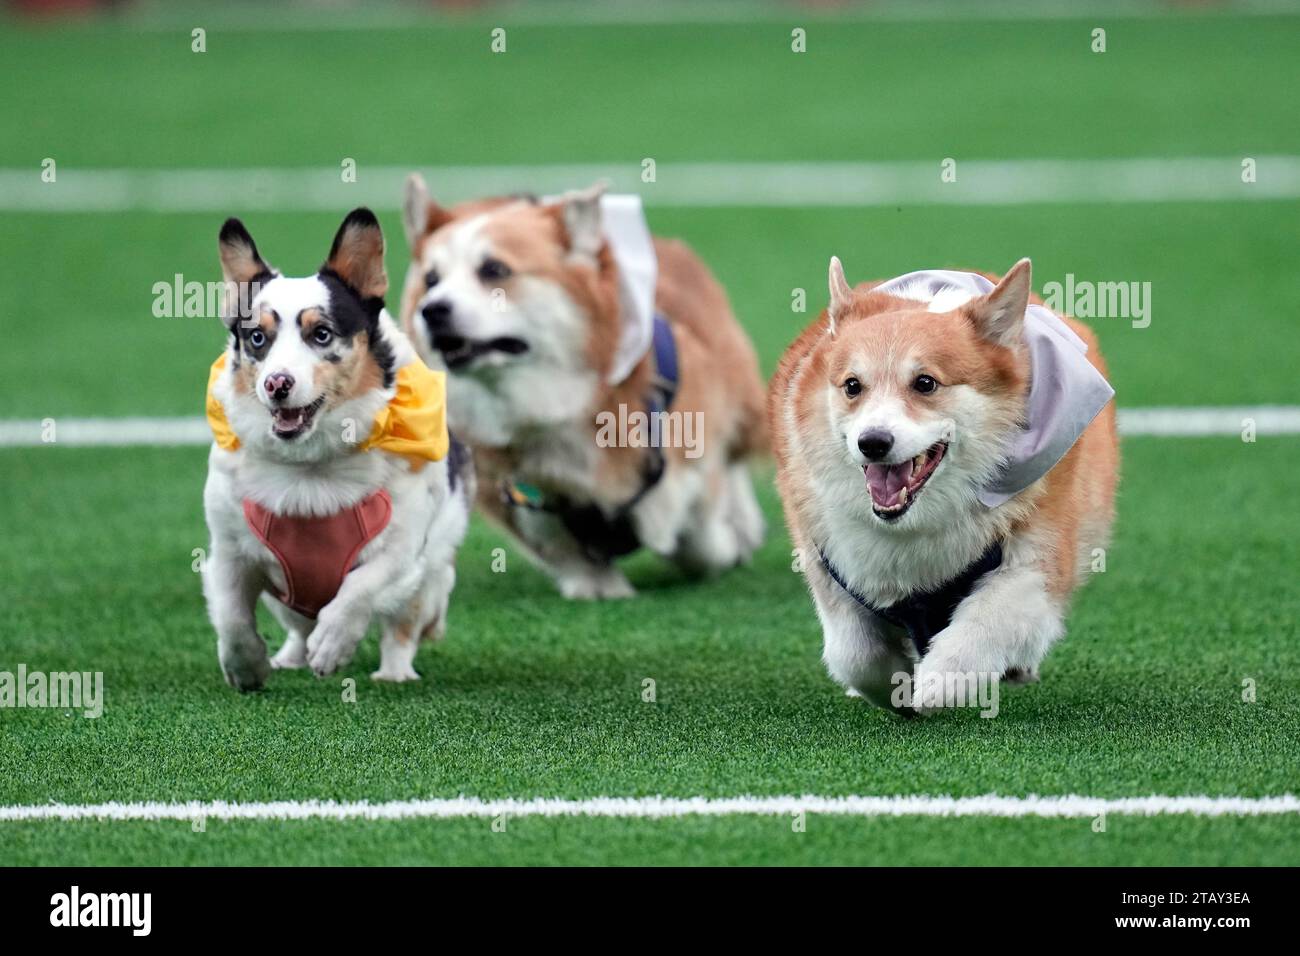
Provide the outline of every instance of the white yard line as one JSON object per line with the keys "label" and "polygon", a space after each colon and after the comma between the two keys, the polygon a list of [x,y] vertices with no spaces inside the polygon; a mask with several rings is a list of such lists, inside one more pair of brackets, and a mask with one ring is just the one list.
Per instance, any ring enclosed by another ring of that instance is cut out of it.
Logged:
{"label": "white yard line", "polygon": [[237,820],[365,819],[370,820],[518,817],[592,817],[657,819],[690,816],[789,815],[800,812],[852,817],[980,817],[1093,818],[1103,814],[1143,816],[1184,815],[1207,817],[1300,814],[1300,798],[1287,794],[1267,797],[1160,796],[1101,798],[1078,795],[1017,797],[992,795],[965,797],[918,795],[892,796],[744,796],[721,798],[609,797],[575,800],[546,798],[486,800],[471,797],[392,801],[380,803],[319,801],[144,803],[110,803],[79,805],[0,806],[0,821],[95,819],[125,821],[216,819]]}
{"label": "white yard line", "polygon": [[45,444],[70,447],[115,446],[184,446],[207,445],[212,442],[212,433],[205,418],[197,416],[166,418],[64,418],[40,420],[0,420],[0,447],[27,447]]}
{"label": "white yard line", "polygon": [[1300,155],[1257,155],[1254,182],[1242,183],[1242,156],[1105,159],[969,159],[954,156],[956,181],[941,181],[941,156],[923,160],[879,162],[662,163],[655,170],[656,182],[642,183],[642,157],[632,157],[621,163],[435,167],[358,165],[355,182],[342,182],[341,167],[185,169],[88,169],[60,163],[55,183],[42,182],[40,167],[0,169],[0,210],[18,212],[122,212],[247,214],[253,211],[336,211],[361,205],[396,211],[410,170],[420,168],[435,195],[446,201],[527,191],[547,195],[606,179],[616,191],[639,192],[648,205],[696,207],[864,207],[910,205],[1004,205],[1105,202],[1124,203],[1291,200],[1300,198]]}
{"label": "white yard line", "polygon": [[[62,447],[201,446],[211,443],[211,433],[205,418],[195,416],[166,418],[129,417],[125,418],[67,418],[0,420],[0,447],[32,447],[46,445]],[[1134,437],[1199,437],[1241,435],[1248,423],[1253,422],[1256,436],[1300,435],[1300,406],[1223,406],[1215,407],[1121,408],[1118,413],[1121,434]]]}
{"label": "white yard line", "polygon": [[1300,406],[1224,406],[1220,407],[1174,407],[1122,408],[1118,410],[1118,421],[1121,434],[1127,436],[1199,437],[1229,435],[1241,435],[1249,423],[1253,423],[1255,435],[1287,435],[1300,434]]}

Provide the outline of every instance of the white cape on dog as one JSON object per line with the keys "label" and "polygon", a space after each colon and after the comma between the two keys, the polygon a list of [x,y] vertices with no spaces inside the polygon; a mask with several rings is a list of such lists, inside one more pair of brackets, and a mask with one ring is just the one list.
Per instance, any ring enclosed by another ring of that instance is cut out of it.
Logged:
{"label": "white cape on dog", "polygon": [[649,350],[653,334],[654,296],[657,277],[657,260],[651,236],[643,212],[641,198],[633,193],[602,196],[601,209],[605,232],[619,269],[620,300],[623,322],[622,334],[610,373],[610,384],[618,384],[628,376]]}
{"label": "white cape on dog", "polygon": [[[1044,476],[1068,451],[1114,395],[1114,389],[1086,357],[1087,345],[1054,313],[1042,305],[1030,304],[1025,315],[1024,336],[1031,362],[1031,384],[1027,407],[1027,422],[1009,444],[1003,469],[979,494],[982,504],[991,508],[1000,505]],[[915,271],[890,280],[872,290],[903,298],[932,303],[931,312],[949,311],[969,299],[992,292],[995,284],[979,274],[942,270]]]}
{"label": "white cape on dog", "polygon": [[[602,227],[619,272],[619,295],[622,324],[621,336],[608,377],[608,384],[617,385],[624,381],[646,354],[651,346],[653,335],[654,302],[658,265],[652,237],[645,218],[641,198],[638,194],[603,194],[600,200]],[[549,196],[542,201],[557,202],[561,197]]]}

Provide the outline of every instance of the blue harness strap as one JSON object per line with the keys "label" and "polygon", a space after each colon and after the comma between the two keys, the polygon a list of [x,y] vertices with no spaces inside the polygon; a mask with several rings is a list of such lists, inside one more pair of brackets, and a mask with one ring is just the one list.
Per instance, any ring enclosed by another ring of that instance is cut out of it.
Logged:
{"label": "blue harness strap", "polygon": [[1004,559],[1001,542],[995,541],[970,565],[954,578],[932,590],[915,592],[900,601],[885,607],[875,605],[850,586],[822,549],[817,550],[821,561],[829,576],[864,609],[905,630],[920,655],[924,655],[933,637],[950,624],[956,608],[972,591],[979,580],[986,574],[998,568]]}
{"label": "blue harness strap", "polygon": [[655,359],[654,388],[658,395],[658,411],[666,410],[671,406],[679,384],[678,354],[674,335],[670,323],[660,314],[656,312],[653,321],[652,351]]}

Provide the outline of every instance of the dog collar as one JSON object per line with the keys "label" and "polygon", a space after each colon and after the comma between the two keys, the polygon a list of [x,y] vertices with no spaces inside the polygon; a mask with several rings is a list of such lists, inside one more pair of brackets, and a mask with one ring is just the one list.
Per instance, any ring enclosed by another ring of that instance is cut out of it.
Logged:
{"label": "dog collar", "polygon": [[877,606],[850,586],[822,549],[818,549],[820,560],[831,579],[863,608],[893,624],[906,630],[919,655],[924,656],[932,638],[951,623],[953,613],[960,602],[970,595],[978,581],[1001,565],[1003,558],[1002,544],[995,540],[975,561],[952,579],[931,590],[914,592],[903,599],[886,607]]}
{"label": "dog collar", "polygon": [[[440,460],[448,453],[449,437],[446,421],[445,372],[431,370],[417,358],[396,371],[394,397],[376,414],[370,435],[356,447],[360,451],[375,449],[402,456],[410,462],[414,470],[419,470],[428,461]],[[206,413],[216,444],[226,450],[237,450],[241,444],[213,390],[227,366],[229,353],[223,352],[211,366],[206,397]]]}
{"label": "dog collar", "polygon": [[[1087,359],[1088,346],[1061,318],[1042,305],[1029,304],[1024,321],[1024,339],[1030,360],[1031,380],[1025,421],[1006,447],[1004,462],[998,473],[977,495],[986,508],[997,507],[1041,478],[1059,462],[1115,394],[1105,378]],[[889,280],[872,291],[924,302],[934,302],[939,296],[954,293],[976,298],[994,290],[994,283],[980,275],[961,271],[931,270],[911,273]]]}

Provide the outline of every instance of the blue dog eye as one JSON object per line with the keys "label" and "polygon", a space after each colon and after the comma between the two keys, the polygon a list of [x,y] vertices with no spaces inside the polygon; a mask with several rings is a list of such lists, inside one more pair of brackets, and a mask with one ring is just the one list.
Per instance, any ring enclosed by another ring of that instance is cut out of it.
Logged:
{"label": "blue dog eye", "polygon": [[260,330],[254,330],[249,334],[248,341],[250,346],[255,349],[260,349],[265,345],[266,341],[265,333]]}

